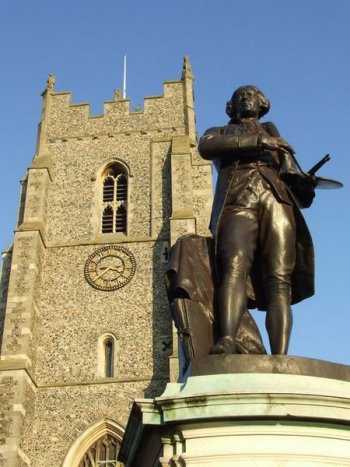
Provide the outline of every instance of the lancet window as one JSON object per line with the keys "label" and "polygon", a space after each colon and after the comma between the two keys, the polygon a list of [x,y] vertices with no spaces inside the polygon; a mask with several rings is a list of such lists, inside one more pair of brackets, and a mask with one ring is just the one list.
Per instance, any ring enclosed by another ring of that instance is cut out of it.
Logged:
{"label": "lancet window", "polygon": [[105,371],[105,377],[109,378],[114,376],[114,343],[112,338],[107,338],[104,343],[104,349]]}
{"label": "lancet window", "polygon": [[126,233],[127,229],[127,209],[128,187],[128,180],[126,172],[120,165],[115,163],[107,167],[103,175],[103,197],[102,201],[103,205],[101,227],[102,233]]}
{"label": "lancet window", "polygon": [[114,334],[108,332],[108,333],[101,335],[98,340],[98,348],[97,373],[98,378],[113,378],[117,376],[118,345],[118,342]]}

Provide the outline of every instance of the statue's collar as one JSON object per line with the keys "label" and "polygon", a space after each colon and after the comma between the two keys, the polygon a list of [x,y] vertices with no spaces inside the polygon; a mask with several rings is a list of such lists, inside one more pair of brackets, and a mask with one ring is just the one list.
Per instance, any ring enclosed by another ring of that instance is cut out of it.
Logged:
{"label": "statue's collar", "polygon": [[245,124],[243,123],[251,124],[255,124],[253,123],[260,124],[259,119],[253,118],[255,117],[250,117],[252,118],[241,118],[243,119],[236,118],[232,118],[229,122],[229,124]]}

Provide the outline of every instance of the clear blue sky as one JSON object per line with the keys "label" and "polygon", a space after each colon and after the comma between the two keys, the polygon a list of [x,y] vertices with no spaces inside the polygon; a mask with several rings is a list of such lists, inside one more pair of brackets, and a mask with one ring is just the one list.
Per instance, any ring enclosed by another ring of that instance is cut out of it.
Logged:
{"label": "clear blue sky", "polygon": [[128,57],[128,95],[134,107],[143,103],[143,96],[161,94],[163,81],[180,78],[183,55],[189,54],[196,79],[195,90],[198,134],[213,125],[226,123],[225,104],[235,88],[242,84],[257,84],[271,100],[272,108],[267,118],[275,123],[283,136],[294,148],[303,167],[308,169],[329,151],[333,159],[321,170],[320,175],[342,180],[345,186],[342,190],[318,191],[316,200],[311,208],[304,213],[313,237],[316,251],[316,296],[294,307],[295,326],[289,353],[350,364],[349,262],[349,233],[350,55],[350,2],[346,0],[247,0],[243,1],[229,0],[127,0],[0,0],[1,104],[0,112],[1,148],[0,244],[3,249],[12,241],[18,207],[19,181],[30,164],[35,151],[36,128],[40,118],[41,96],[49,73],[55,73],[57,91],[72,91],[74,103],[89,102],[95,115],[102,112],[103,101],[112,98],[114,88],[122,86],[122,64],[124,52]]}

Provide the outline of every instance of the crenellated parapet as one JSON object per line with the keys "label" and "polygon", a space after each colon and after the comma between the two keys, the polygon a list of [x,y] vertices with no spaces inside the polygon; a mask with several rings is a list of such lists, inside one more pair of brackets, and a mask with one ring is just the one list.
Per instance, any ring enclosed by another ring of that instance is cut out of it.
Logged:
{"label": "crenellated parapet", "polygon": [[117,98],[104,102],[104,111],[102,115],[90,115],[90,105],[85,103],[79,104],[72,103],[72,94],[68,92],[52,92],[49,98],[50,104],[45,113],[46,131],[45,137],[48,141],[60,139],[99,137],[123,133],[160,132],[164,135],[170,135],[184,132],[186,124],[182,101],[189,95],[184,86],[184,81],[165,81],[163,88],[163,95],[144,97],[143,111],[137,110],[132,112],[130,100]]}

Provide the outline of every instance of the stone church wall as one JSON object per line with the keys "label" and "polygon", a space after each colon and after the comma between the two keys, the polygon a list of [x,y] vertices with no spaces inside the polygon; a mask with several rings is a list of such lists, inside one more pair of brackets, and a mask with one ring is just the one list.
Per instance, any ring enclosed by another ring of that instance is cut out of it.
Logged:
{"label": "stone church wall", "polygon": [[[184,68],[182,80],[164,83],[164,95],[145,98],[143,111],[130,112],[130,102],[116,94],[114,100],[105,103],[103,116],[90,116],[89,104],[71,104],[71,93],[54,92],[54,78],[50,77],[44,97],[43,118],[40,125],[37,152],[26,178],[26,188],[21,201],[21,216],[14,243],[15,266],[10,278],[4,262],[2,305],[7,307],[4,333],[8,342],[1,349],[0,383],[4,389],[0,401],[6,409],[0,413],[0,465],[15,467],[22,465],[60,467],[73,442],[92,425],[102,419],[114,420],[120,427],[125,427],[133,400],[142,397],[152,397],[161,394],[169,377],[169,359],[172,354],[173,332],[164,283],[164,275],[169,247],[179,234],[191,232],[206,234],[211,202],[211,166],[197,155],[192,92],[192,74]],[[136,271],[130,282],[117,290],[102,291],[90,286],[84,275],[84,266],[89,256],[106,245],[120,245],[129,250],[136,260]],[[120,163],[128,174],[127,233],[101,233],[103,170],[112,162]],[[108,334],[115,344],[113,356],[113,377],[105,377],[101,343]],[[1,464],[1,459],[11,459],[11,464]]]}
{"label": "stone church wall", "polygon": [[162,340],[170,337],[170,318],[164,290],[164,267],[151,271],[149,265],[155,258],[161,256],[160,244],[153,242],[134,243],[127,244],[128,249],[133,253],[137,263],[135,276],[124,288],[108,292],[93,289],[84,279],[84,265],[87,258],[97,247],[87,246],[52,248],[47,250],[42,272],[42,280],[39,300],[41,312],[41,317],[35,330],[37,350],[35,377],[38,383],[55,382],[80,382],[98,379],[98,338],[106,332],[114,334],[118,342],[116,376],[123,379],[132,378],[142,375],[151,378],[155,375],[167,377],[167,362],[168,352],[162,352]]}
{"label": "stone church wall", "polygon": [[131,381],[123,383],[114,382],[95,384],[57,385],[41,387],[37,390],[35,406],[35,413],[29,425],[25,426],[26,432],[21,447],[31,460],[31,467],[44,467],[49,466],[60,467],[72,443],[76,439],[92,424],[102,417],[118,421],[121,425],[126,426],[133,399],[145,393],[154,395],[155,391],[151,388],[148,381]]}

